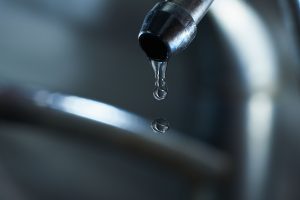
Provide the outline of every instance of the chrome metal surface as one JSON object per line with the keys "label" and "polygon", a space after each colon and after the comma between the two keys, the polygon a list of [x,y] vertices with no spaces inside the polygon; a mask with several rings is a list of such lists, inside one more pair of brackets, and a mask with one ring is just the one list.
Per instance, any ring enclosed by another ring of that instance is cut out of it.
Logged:
{"label": "chrome metal surface", "polygon": [[[237,154],[237,167],[239,171],[236,175],[237,179],[234,185],[234,199],[242,199],[251,200],[268,199],[271,191],[272,184],[270,184],[270,171],[272,164],[272,151],[274,148],[273,143],[277,132],[275,122],[278,117],[275,112],[277,106],[277,99],[281,94],[280,90],[281,78],[278,73],[282,65],[281,60],[284,56],[278,54],[277,43],[274,39],[274,34],[270,29],[271,25],[266,24],[267,21],[255,10],[247,3],[235,0],[215,2],[212,8],[212,12],[215,22],[222,33],[231,49],[232,53],[236,56],[239,67],[236,69],[240,77],[243,81],[243,87],[244,92],[242,99],[234,100],[237,104],[243,105],[239,109],[240,114],[244,120],[238,122],[244,125],[239,131],[240,136],[238,141],[244,145],[238,145],[240,147],[234,151],[241,151]],[[279,1],[280,8],[285,12],[287,24],[297,23],[298,19],[290,17],[294,9],[288,7],[287,3]],[[291,52],[293,61],[299,68],[299,61],[296,55],[300,47],[296,47],[291,42],[289,49],[295,47]],[[297,29],[290,29],[293,40],[297,40]],[[189,7],[191,1],[175,1],[182,3],[187,2],[186,6],[192,10],[194,5]],[[147,54],[147,50],[142,43],[142,47]],[[201,74],[198,74],[198,79],[202,78]],[[172,29],[176,32],[176,28]],[[234,134],[233,137],[238,136]]]}
{"label": "chrome metal surface", "polygon": [[196,34],[196,27],[202,18],[206,13],[213,0],[174,0],[172,1],[164,1],[157,4],[152,8],[146,16],[139,34],[139,41],[142,48],[150,59],[160,61],[166,61],[173,55],[185,49],[194,39]]}
{"label": "chrome metal surface", "polygon": [[[240,147],[241,155],[240,182],[235,189],[241,191],[241,195],[238,199],[263,199],[268,174],[268,170],[271,166],[270,163],[272,144],[275,132],[274,127],[274,111],[276,102],[275,98],[278,94],[278,87],[280,82],[278,74],[279,66],[271,34],[264,23],[259,18],[257,13],[250,7],[246,4],[235,0],[230,0],[225,2],[221,1],[216,3],[212,8],[213,16],[216,22],[231,46],[232,50],[238,57],[240,75],[245,79],[245,89],[246,95],[244,101],[244,127],[243,133],[244,147]],[[248,29],[248,24],[251,24],[251,33]]]}
{"label": "chrome metal surface", "polygon": [[215,0],[170,0],[170,2],[172,2],[180,6],[186,10],[192,17],[197,25],[204,16],[207,13],[208,9],[213,2]]}
{"label": "chrome metal surface", "polygon": [[44,90],[38,91],[23,90],[3,87],[0,92],[1,114],[2,118],[15,121],[23,122],[29,124],[62,130],[75,133],[73,135],[85,133],[87,137],[94,137],[98,139],[107,138],[112,141],[116,146],[122,140],[122,146],[142,151],[147,147],[145,154],[164,161],[170,165],[175,164],[180,171],[194,180],[202,181],[206,178],[216,178],[226,174],[229,169],[229,160],[219,152],[205,145],[195,141],[175,131],[172,131],[166,135],[153,134],[149,121],[130,113],[110,105],[95,101],[79,97],[48,92]]}
{"label": "chrome metal surface", "polygon": [[[300,196],[298,188],[300,178],[299,119],[300,114],[299,79],[299,23],[297,8],[290,5],[299,5],[298,1],[270,0],[257,0],[247,1],[237,0],[215,1],[208,14],[198,27],[198,36],[185,52],[171,59],[168,72],[169,96],[164,104],[158,104],[152,101],[152,71],[136,41],[136,34],[143,18],[154,2],[134,0],[130,1],[104,0],[78,0],[75,6],[69,9],[68,1],[32,0],[27,4],[17,0],[2,0],[0,8],[0,73],[2,81],[19,85],[37,85],[42,88],[74,94],[74,96],[45,92],[25,92],[13,97],[7,93],[1,98],[0,157],[0,192],[1,199],[21,198],[27,195],[28,199],[48,199],[68,199],[71,193],[74,198],[89,199],[91,193],[99,199],[180,199],[281,200],[299,200]],[[170,121],[172,132],[162,137],[151,132],[149,121],[143,119],[153,119],[164,116]],[[233,169],[228,179],[210,179],[223,173],[227,160],[220,151],[229,155]],[[111,150],[120,148],[119,156],[102,147],[112,142]],[[190,183],[194,175],[203,173],[208,177]],[[149,158],[148,162],[134,161],[133,156]],[[31,124],[39,130],[26,130],[23,124]],[[54,143],[50,137],[54,129],[57,138]],[[89,141],[93,141],[99,150],[86,150],[94,147]],[[121,118],[98,114],[108,112]],[[105,154],[107,159],[101,159],[96,164],[100,154]],[[157,164],[166,168],[148,169]],[[129,159],[124,159],[124,152],[129,152]],[[68,145],[75,139],[79,145]],[[175,174],[181,174],[184,178],[179,180]],[[91,12],[98,7],[102,12]],[[80,7],[81,3],[90,5]],[[171,170],[176,173],[167,175]],[[117,108],[125,108],[126,112]]]}

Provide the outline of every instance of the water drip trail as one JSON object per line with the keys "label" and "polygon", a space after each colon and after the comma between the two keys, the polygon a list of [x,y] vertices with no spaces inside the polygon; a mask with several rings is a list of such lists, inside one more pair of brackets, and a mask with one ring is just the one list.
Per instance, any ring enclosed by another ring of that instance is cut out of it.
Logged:
{"label": "water drip trail", "polygon": [[167,95],[168,91],[167,85],[166,82],[166,76],[167,62],[161,62],[152,60],[151,63],[152,67],[154,71],[155,79],[155,87],[153,93],[154,98],[159,101],[161,101],[165,99]]}
{"label": "water drip trail", "polygon": [[[153,93],[154,98],[158,101],[161,101],[165,99],[168,93],[168,90],[166,82],[166,72],[168,63],[167,62],[163,62],[151,60],[151,64],[154,71],[155,79],[155,87]],[[159,119],[155,119],[151,124],[151,127],[154,132],[163,134],[164,133],[170,128],[170,126],[169,122],[165,119],[161,118],[157,118]]]}

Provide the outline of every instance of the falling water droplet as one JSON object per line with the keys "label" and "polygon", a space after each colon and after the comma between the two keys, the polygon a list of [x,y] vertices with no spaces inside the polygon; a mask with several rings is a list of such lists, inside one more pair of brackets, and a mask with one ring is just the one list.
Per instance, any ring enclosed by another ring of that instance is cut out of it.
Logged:
{"label": "falling water droplet", "polygon": [[151,64],[153,68],[155,76],[155,87],[153,93],[154,98],[159,101],[163,100],[166,98],[168,91],[167,85],[166,82],[166,76],[167,62],[163,62],[151,60]]}
{"label": "falling water droplet", "polygon": [[157,119],[156,119],[152,122],[151,127],[153,130],[154,131],[158,133],[162,133],[162,134],[169,130],[170,126],[169,122],[165,119],[161,118]]}

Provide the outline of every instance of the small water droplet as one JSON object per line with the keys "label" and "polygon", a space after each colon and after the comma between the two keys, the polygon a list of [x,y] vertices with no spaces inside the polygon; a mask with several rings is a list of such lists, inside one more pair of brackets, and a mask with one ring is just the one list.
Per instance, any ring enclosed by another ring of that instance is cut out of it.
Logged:
{"label": "small water droplet", "polygon": [[169,130],[170,126],[169,122],[165,119],[161,118],[157,119],[156,119],[152,122],[151,127],[153,130],[154,131],[158,133],[162,133],[162,134]]}
{"label": "small water droplet", "polygon": [[154,92],[153,90],[153,95],[156,100],[160,101],[165,99],[167,95],[167,88],[159,87],[155,87]]}
{"label": "small water droplet", "polygon": [[151,64],[153,68],[155,77],[155,86],[153,94],[154,98],[159,101],[163,100],[166,98],[168,91],[167,85],[166,82],[166,76],[167,62],[163,62],[151,60]]}

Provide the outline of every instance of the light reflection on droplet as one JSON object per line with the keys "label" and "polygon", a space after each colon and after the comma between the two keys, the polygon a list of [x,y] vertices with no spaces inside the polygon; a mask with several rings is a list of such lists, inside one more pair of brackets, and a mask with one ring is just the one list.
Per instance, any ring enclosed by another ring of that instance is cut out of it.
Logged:
{"label": "light reflection on droplet", "polygon": [[167,62],[161,62],[152,60],[151,63],[152,66],[154,71],[155,79],[155,87],[153,93],[154,98],[159,101],[163,100],[166,98],[168,91],[167,85],[166,82],[166,76]]}
{"label": "light reflection on droplet", "polygon": [[158,133],[162,133],[162,134],[168,131],[170,127],[170,126],[169,122],[165,119],[161,118],[157,119],[156,119],[152,122],[151,127],[153,130],[154,131]]}

